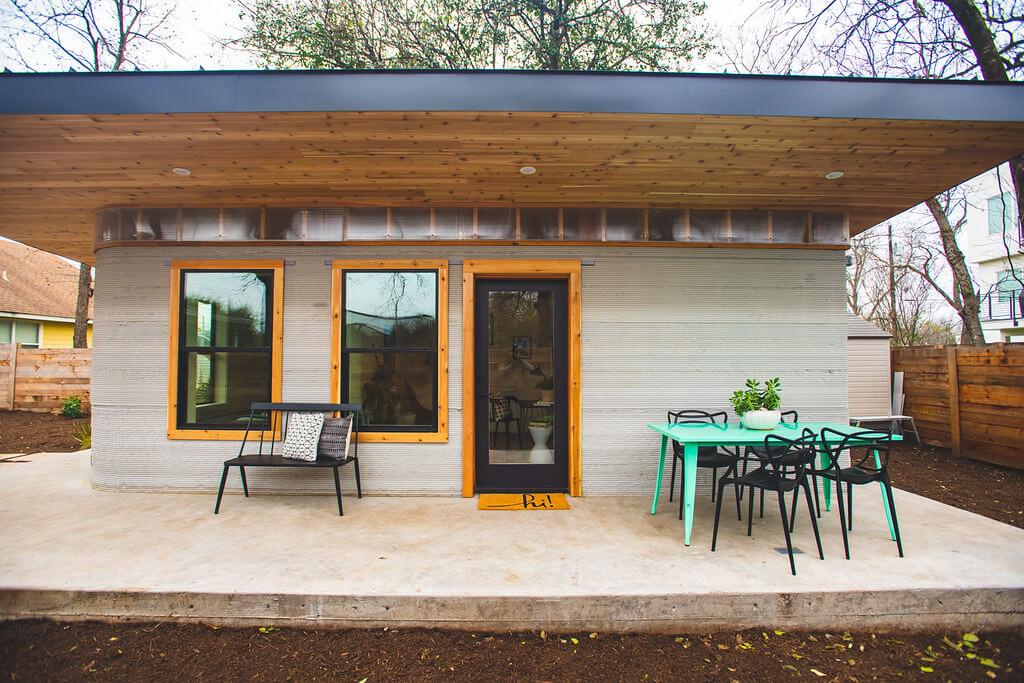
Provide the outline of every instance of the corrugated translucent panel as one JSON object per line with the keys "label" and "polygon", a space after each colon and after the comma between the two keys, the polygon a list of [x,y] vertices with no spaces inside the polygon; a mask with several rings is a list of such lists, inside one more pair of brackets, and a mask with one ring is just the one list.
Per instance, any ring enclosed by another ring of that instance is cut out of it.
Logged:
{"label": "corrugated translucent panel", "polygon": [[591,208],[565,208],[563,212],[563,240],[594,241],[602,241],[602,230],[600,210]]}
{"label": "corrugated translucent panel", "polygon": [[354,208],[348,210],[345,238],[349,240],[383,240],[387,238],[387,210],[382,208]]}
{"label": "corrugated translucent panel", "polygon": [[559,240],[559,220],[558,209],[550,208],[524,208],[519,210],[520,230],[520,238],[526,240]]}
{"label": "corrugated translucent panel", "polygon": [[745,243],[761,243],[769,241],[770,212],[766,211],[752,210],[734,210],[730,214],[731,241]]}
{"label": "corrugated translucent panel", "polygon": [[679,209],[651,209],[648,213],[648,240],[658,242],[686,241],[686,224],[686,211]]}
{"label": "corrugated translucent panel", "polygon": [[643,237],[643,209],[630,209],[608,208],[605,212],[605,241],[641,241]]}
{"label": "corrugated translucent panel", "polygon": [[407,240],[426,240],[431,238],[431,212],[429,208],[403,208],[391,208],[391,220],[389,232],[390,239]]}
{"label": "corrugated translucent panel", "polygon": [[511,240],[515,238],[515,210],[507,208],[479,208],[477,213],[476,237],[480,239],[495,240]]}
{"label": "corrugated translucent panel", "polygon": [[718,210],[699,210],[695,209],[689,211],[690,221],[690,241],[703,242],[727,242],[726,227],[726,212]]}
{"label": "corrugated translucent panel", "polygon": [[808,220],[808,212],[802,211],[773,211],[772,216],[772,229],[773,241],[777,243],[805,243],[807,238]]}
{"label": "corrugated translucent panel", "polygon": [[119,231],[120,215],[119,210],[113,209],[97,212],[96,217],[96,241],[99,243],[116,241],[120,239]]}
{"label": "corrugated translucent panel", "polygon": [[333,208],[318,209],[309,209],[306,213],[306,226],[304,239],[312,241],[338,241],[343,240],[345,221],[345,209]]}
{"label": "corrugated translucent panel", "polygon": [[214,241],[219,239],[220,233],[220,209],[191,209],[183,212],[182,219],[182,230],[181,237],[182,241]]}
{"label": "corrugated translucent panel", "polygon": [[136,215],[132,223],[135,235],[128,239],[147,240],[178,240],[177,227],[178,213],[177,209],[144,209]]}
{"label": "corrugated translucent panel", "polygon": [[434,234],[436,239],[450,240],[471,239],[473,235],[473,208],[440,208],[434,210]]}
{"label": "corrugated translucent panel", "polygon": [[266,213],[265,240],[303,240],[306,211],[300,209],[284,208],[267,208]]}
{"label": "corrugated translucent panel", "polygon": [[844,217],[842,213],[821,213],[815,212],[812,217],[812,242],[819,244],[841,244],[845,242]]}

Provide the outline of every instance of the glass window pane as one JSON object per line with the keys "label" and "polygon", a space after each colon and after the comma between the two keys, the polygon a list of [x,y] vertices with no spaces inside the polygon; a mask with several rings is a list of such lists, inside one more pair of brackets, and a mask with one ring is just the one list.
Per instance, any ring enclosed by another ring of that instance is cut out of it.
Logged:
{"label": "glass window pane", "polygon": [[221,235],[223,240],[245,241],[258,240],[260,236],[260,210],[256,208],[229,208],[222,211],[222,224]]}
{"label": "glass window pane", "polygon": [[648,215],[648,240],[660,242],[686,241],[685,211],[676,209],[650,209]]}
{"label": "glass window pane", "polygon": [[220,238],[220,209],[190,209],[182,211],[182,241],[214,241]]}
{"label": "glass window pane", "polygon": [[602,237],[600,209],[586,208],[565,208],[563,212],[563,239],[573,241],[601,241]]}
{"label": "glass window pane", "polygon": [[301,209],[290,209],[268,208],[266,212],[266,227],[265,238],[269,240],[302,240],[306,211]]}
{"label": "glass window pane", "polygon": [[271,352],[198,352],[186,353],[187,382],[183,404],[184,423],[191,426],[214,427],[244,427],[249,417],[251,402],[270,400]]}
{"label": "glass window pane", "polygon": [[144,209],[134,221],[135,227],[135,233],[132,239],[145,240],[177,240],[177,224],[178,210],[172,209]]}
{"label": "glass window pane", "polygon": [[11,343],[12,321],[8,319],[0,320],[0,343]]}
{"label": "glass window pane", "polygon": [[387,210],[382,208],[354,208],[348,209],[345,239],[350,240],[387,240]]}
{"label": "glass window pane", "polygon": [[493,240],[511,240],[515,238],[515,216],[514,209],[500,208],[479,208],[477,212],[477,220],[476,233],[478,239]]}
{"label": "glass window pane", "polygon": [[374,271],[370,272],[346,271],[345,276],[345,345],[351,348],[393,347],[412,348],[435,348],[437,341],[437,272]]}
{"label": "glass window pane", "polygon": [[769,212],[754,210],[735,210],[730,213],[732,242],[767,242],[769,233]]}
{"label": "glass window pane", "polygon": [[471,239],[473,235],[473,208],[439,208],[434,210],[434,232],[437,239],[447,240],[462,239]]}
{"label": "glass window pane", "polygon": [[182,332],[186,346],[247,347],[269,346],[269,296],[272,289],[273,273],[268,271],[236,272],[201,271],[184,273],[185,313],[185,328]]}
{"label": "glass window pane", "polygon": [[605,210],[605,219],[606,223],[605,234],[606,241],[642,241],[642,231],[643,209],[628,209],[610,208]]}
{"label": "glass window pane", "polygon": [[522,208],[520,212],[520,238],[526,240],[546,240],[550,241],[559,239],[558,210],[545,208]]}
{"label": "glass window pane", "polygon": [[436,355],[432,352],[386,352],[352,352],[347,354],[348,402],[363,404],[360,422],[360,429],[384,428],[389,429],[417,427],[432,429],[436,423]]}
{"label": "glass window pane", "polygon": [[420,208],[391,208],[390,239],[407,240],[427,240],[431,238],[430,209]]}
{"label": "glass window pane", "polygon": [[774,211],[772,214],[773,242],[798,244],[807,242],[808,212],[800,211]]}
{"label": "glass window pane", "polygon": [[14,322],[14,342],[27,346],[38,346],[39,338],[39,324],[19,320]]}

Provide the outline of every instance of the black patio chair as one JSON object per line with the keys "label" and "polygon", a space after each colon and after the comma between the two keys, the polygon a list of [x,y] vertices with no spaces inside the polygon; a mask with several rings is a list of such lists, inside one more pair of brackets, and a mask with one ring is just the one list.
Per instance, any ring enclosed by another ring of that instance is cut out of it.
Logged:
{"label": "black patio chair", "polygon": [[[225,461],[215,506],[214,514],[218,514],[230,467],[239,467],[244,497],[249,497],[245,467],[306,468],[333,468],[339,516],[343,516],[341,490],[338,469],[348,463],[353,463],[357,493],[357,497],[361,498],[361,484],[357,454],[358,442],[358,416],[361,410],[361,404],[297,403],[283,403],[253,402],[250,414],[237,457]],[[318,442],[318,457],[311,461],[284,457],[280,454],[275,454],[275,437],[279,437],[282,443],[287,434],[289,417],[292,413],[318,413],[327,415],[351,416],[351,435],[348,448],[340,458],[323,456],[324,441]],[[258,450],[246,454],[247,441],[251,451],[255,444],[255,436],[251,442],[248,437],[255,432],[259,433]],[[264,453],[265,443],[268,449]]]}
{"label": "black patio chair", "polygon": [[510,423],[515,422],[516,426],[515,432],[522,446],[521,434],[522,428],[519,415],[521,411],[517,409],[513,411],[512,401],[518,404],[518,400],[514,397],[498,393],[489,394],[489,422],[494,425],[491,442],[492,448],[497,446],[497,440],[499,429],[504,424],[505,440],[505,448],[509,450]]}
{"label": "black patio chair", "polygon": [[[847,434],[826,428],[820,432],[820,448],[827,457],[826,466],[812,473],[837,483],[837,499],[840,515],[846,559],[850,559],[848,531],[852,531],[853,486],[878,482],[882,486],[898,549],[899,557],[904,557],[888,468],[891,451],[892,431],[866,430]],[[864,456],[854,464],[852,449],[855,443],[870,442],[865,448]],[[845,451],[850,451],[852,464],[848,467],[841,467],[838,456]],[[847,499],[844,510],[842,488],[845,482]]]}
{"label": "black patio chair", "polygon": [[[815,444],[817,436],[810,430],[804,429],[800,438],[791,440],[769,434],[765,438],[764,451],[766,455],[761,461],[761,466],[746,474],[731,478],[723,477],[718,483],[718,497],[711,550],[715,552],[721,509],[721,498],[724,487],[731,484],[751,488],[777,492],[781,519],[792,573],[796,575],[791,536],[791,523],[786,511],[785,494],[792,492],[795,500],[799,495],[798,490],[803,487],[820,559],[824,559],[816,517],[813,511],[810,488],[807,482],[806,471],[816,455]],[[748,498],[748,536],[752,535],[753,492]]]}
{"label": "black patio chair", "polygon": [[[764,459],[767,455],[764,444],[763,445],[747,446],[744,453],[743,474],[746,474],[747,464],[751,458],[757,458]],[[819,490],[817,478],[811,475],[809,470],[808,475],[810,476],[813,489],[815,508],[818,517],[821,518],[819,495]],[[787,418],[790,418],[789,423],[794,425],[799,422],[798,411],[794,410],[790,410],[781,412],[781,421],[783,424],[787,423]],[[760,518],[764,517],[764,490],[762,489],[760,494],[759,513]],[[740,496],[742,499],[742,490]]]}
{"label": "black patio chair", "polygon": [[[716,498],[717,469],[726,468],[725,476],[736,473],[739,459],[739,448],[730,449],[713,446],[699,446],[697,468],[710,468],[712,472],[712,503]],[[693,409],[668,411],[668,422],[674,424],[727,424],[728,414],[724,411],[711,412]],[[673,456],[670,480],[670,502],[672,502],[677,465],[684,461],[684,446],[676,441],[672,441]],[[685,469],[680,466],[680,503],[679,520],[683,519],[684,498],[683,493]],[[737,499],[736,503],[738,519],[742,519],[739,500],[740,490],[737,486],[736,493]]]}

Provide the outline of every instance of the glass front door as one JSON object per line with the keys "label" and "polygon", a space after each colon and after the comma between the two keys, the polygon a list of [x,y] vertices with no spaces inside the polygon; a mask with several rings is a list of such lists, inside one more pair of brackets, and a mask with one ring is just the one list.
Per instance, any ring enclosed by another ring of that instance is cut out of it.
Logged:
{"label": "glass front door", "polygon": [[567,288],[565,280],[483,280],[477,280],[475,298],[476,490],[482,492],[542,492],[567,491],[568,482]]}

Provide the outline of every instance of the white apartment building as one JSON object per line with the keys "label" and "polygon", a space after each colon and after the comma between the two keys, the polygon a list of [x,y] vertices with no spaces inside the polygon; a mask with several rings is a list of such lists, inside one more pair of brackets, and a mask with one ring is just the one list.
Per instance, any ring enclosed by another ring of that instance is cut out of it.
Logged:
{"label": "white apartment building", "polygon": [[1016,222],[1017,208],[1008,166],[999,167],[1000,177],[994,171],[978,177],[970,197],[967,226],[968,234],[966,256],[977,276],[976,284],[982,296],[981,307],[981,320],[986,342],[1024,342],[1024,313],[1021,300],[1021,285],[1011,276],[1010,259],[1003,239],[1004,233],[1012,256],[1013,267],[1020,279],[1024,281],[1024,255]]}

